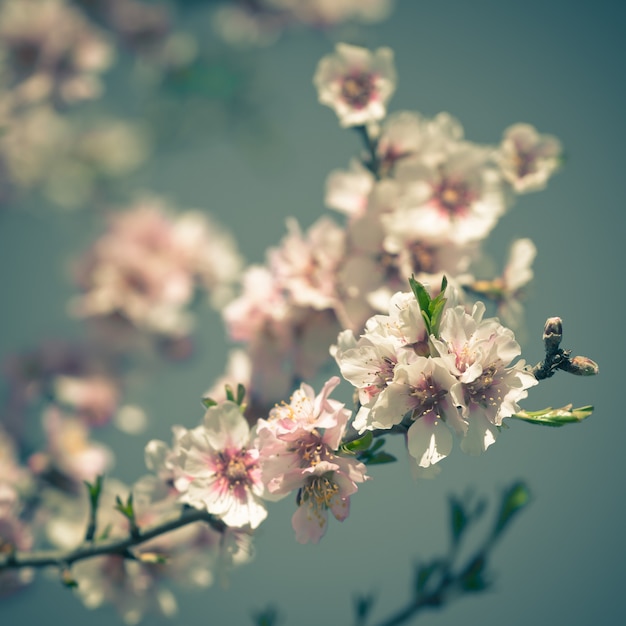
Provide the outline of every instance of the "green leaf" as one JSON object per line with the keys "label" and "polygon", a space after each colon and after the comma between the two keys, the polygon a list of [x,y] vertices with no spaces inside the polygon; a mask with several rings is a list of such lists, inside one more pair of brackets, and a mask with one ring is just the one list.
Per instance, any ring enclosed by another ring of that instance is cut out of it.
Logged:
{"label": "green leaf", "polygon": [[446,302],[446,298],[442,298],[441,300],[435,302],[432,308],[430,319],[431,319],[431,324],[430,333],[434,335],[436,339],[439,338],[439,328],[443,314]]}
{"label": "green leaf", "polygon": [[418,596],[423,593],[435,573],[442,569],[443,565],[442,561],[435,560],[429,563],[417,566],[415,567],[414,584],[415,590]]}
{"label": "green leaf", "polygon": [[373,453],[377,451],[384,445],[385,441],[385,439],[381,437],[382,438],[378,438],[369,451],[371,453]]}
{"label": "green leaf", "polygon": [[204,407],[208,409],[214,406],[217,406],[217,402],[211,398],[207,397],[201,399],[201,401]]}
{"label": "green leaf", "polygon": [[449,499],[450,509],[450,519],[452,536],[454,544],[458,544],[463,533],[467,526],[469,519],[462,502],[453,496]]}
{"label": "green leaf", "polygon": [[442,295],[444,294],[448,284],[447,277],[444,275],[443,274],[440,290],[440,295]]}
{"label": "green leaf", "polygon": [[397,460],[395,456],[383,451],[382,451],[370,457],[362,460],[368,465],[384,464],[394,462]]}
{"label": "green leaf", "polygon": [[528,411],[521,411],[509,417],[530,423],[551,427],[561,427],[567,424],[574,423],[579,423],[591,415],[594,407],[589,405],[573,409],[571,403],[561,408],[555,409],[551,407],[541,410],[532,412]]}
{"label": "green leaf", "polygon": [[279,614],[276,608],[271,606],[266,609],[262,611],[260,611],[253,615],[253,618],[255,626],[276,626],[279,622],[278,623]]}
{"label": "green leaf", "polygon": [[460,576],[460,583],[462,588],[466,591],[482,591],[489,587],[490,583],[487,578],[486,571],[487,562],[485,556],[481,554],[479,554],[471,560],[463,571]]}
{"label": "green leaf", "polygon": [[234,402],[236,401],[233,389],[232,388],[229,384],[226,384],[225,387],[226,397],[228,401]]}
{"label": "green leaf", "polygon": [[92,484],[87,481],[83,481],[87,488],[90,500],[90,503],[92,510],[97,510],[99,498],[101,493],[103,482],[103,475],[98,475],[94,483]]}
{"label": "green leaf", "polygon": [[496,521],[493,533],[494,537],[498,536],[506,527],[510,522],[514,516],[530,502],[530,492],[526,484],[520,481],[513,484],[503,494],[499,512]]}
{"label": "green leaf", "polygon": [[246,391],[244,386],[240,382],[237,387],[237,392],[236,403],[240,406],[242,405],[245,398]]}
{"label": "green leaf", "polygon": [[428,292],[425,287],[412,276],[409,279],[409,283],[412,290],[416,298],[419,305],[421,311],[428,313],[431,300],[430,296]]}
{"label": "green leaf", "polygon": [[373,440],[373,436],[371,431],[366,431],[366,433],[361,437],[345,444],[341,447],[347,451],[355,453],[367,450],[370,446]]}
{"label": "green leaf", "polygon": [[376,599],[373,593],[367,594],[359,594],[354,599],[354,608],[357,624],[364,624],[366,621],[374,605]]}

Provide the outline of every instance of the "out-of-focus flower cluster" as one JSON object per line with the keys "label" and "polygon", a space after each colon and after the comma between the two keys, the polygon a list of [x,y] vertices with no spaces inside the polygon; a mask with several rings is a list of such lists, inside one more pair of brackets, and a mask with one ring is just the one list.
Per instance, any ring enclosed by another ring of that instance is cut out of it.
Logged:
{"label": "out-of-focus flower cluster", "polygon": [[79,120],[62,115],[46,103],[10,111],[1,122],[4,131],[0,135],[0,199],[4,202],[15,201],[28,192],[36,191],[48,200],[61,207],[69,209],[81,208],[93,201],[95,195],[116,180],[135,170],[147,157],[149,150],[148,134],[141,126],[119,119]]}
{"label": "out-of-focus flower cluster", "polygon": [[[8,393],[2,409],[3,421],[7,436],[11,436],[20,453],[20,457],[25,458],[30,472],[42,482],[72,493],[81,492],[83,480],[91,480],[96,476],[111,469],[114,461],[114,454],[108,447],[92,438],[91,429],[103,427],[115,419],[122,429],[128,430],[120,420],[123,416],[121,410],[122,382],[107,355],[98,350],[96,346],[49,342],[33,350],[10,357],[4,364]],[[41,420],[41,429],[36,428],[36,420]]]}
{"label": "out-of-focus flower cluster", "polygon": [[90,318],[109,324],[119,324],[159,338],[177,340],[189,336],[193,323],[193,316],[190,309],[199,288],[207,292],[214,306],[221,306],[232,297],[233,284],[240,274],[242,262],[233,238],[205,214],[199,211],[176,213],[159,197],[143,197],[125,210],[110,214],[108,228],[76,265],[76,281],[82,293],[71,304],[71,311],[79,317]]}
{"label": "out-of-focus flower cluster", "polygon": [[559,164],[561,149],[557,139],[540,133],[525,123],[506,128],[500,145],[479,145],[464,138],[462,124],[445,112],[430,119],[409,110],[387,115],[387,103],[396,86],[393,52],[385,47],[373,52],[354,46],[338,43],[335,53],[320,60],[314,79],[321,103],[333,107],[343,127],[352,127],[364,138],[365,152],[345,170],[333,170],[326,181],[325,205],[345,215],[345,225],[323,216],[304,233],[294,220],[288,221],[288,232],[278,248],[268,250],[266,266],[252,266],[244,273],[242,294],[223,311],[231,339],[245,344],[250,363],[240,367],[251,394],[251,408],[268,406],[288,394],[298,380],[309,380],[326,361],[328,340],[341,328],[361,332],[368,317],[387,310],[390,298],[396,291],[406,291],[409,275],[430,286],[439,284],[444,273],[450,283],[449,292],[470,310],[476,296],[493,300],[503,320],[513,326],[521,319],[520,297],[531,277],[535,246],[528,238],[516,241],[501,276],[487,279],[473,275],[482,258],[481,244],[512,205],[516,194],[541,189]]}
{"label": "out-of-focus flower cluster", "polygon": [[222,2],[215,10],[212,17],[214,28],[225,41],[236,46],[253,46],[268,45],[276,41],[283,31],[289,28],[306,26],[321,29],[325,29],[349,22],[375,23],[386,19],[393,9],[393,0],[233,0],[229,2]]}
{"label": "out-of-focus flower cluster", "polygon": [[115,57],[112,39],[75,5],[65,0],[8,0],[0,6],[0,164],[0,203],[7,204],[27,192],[35,190],[54,203],[67,208],[84,206],[102,185],[135,169],[147,156],[147,139],[145,131],[125,121],[116,119],[85,120],[68,117],[64,112],[72,105],[99,98],[103,91],[102,75],[111,65]]}

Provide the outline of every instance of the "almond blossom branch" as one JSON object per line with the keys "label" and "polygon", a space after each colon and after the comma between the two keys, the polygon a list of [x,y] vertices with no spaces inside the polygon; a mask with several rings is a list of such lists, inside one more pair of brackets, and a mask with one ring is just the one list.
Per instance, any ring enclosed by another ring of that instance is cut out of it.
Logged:
{"label": "almond blossom branch", "polygon": [[140,545],[150,540],[180,528],[201,521],[206,522],[216,531],[223,532],[226,526],[220,519],[204,510],[187,508],[182,511],[180,517],[142,530],[138,529],[135,534],[123,539],[107,540],[82,546],[68,551],[58,550],[47,550],[27,552],[15,552],[0,558],[0,572],[6,569],[33,568],[41,568],[51,566],[66,568],[76,562],[103,555],[118,555],[128,558],[135,558],[131,551],[133,547]]}

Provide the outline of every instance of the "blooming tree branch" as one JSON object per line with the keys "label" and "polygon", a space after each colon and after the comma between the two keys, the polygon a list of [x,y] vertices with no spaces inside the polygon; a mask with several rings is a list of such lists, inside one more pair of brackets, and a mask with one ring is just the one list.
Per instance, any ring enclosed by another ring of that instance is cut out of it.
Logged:
{"label": "blooming tree branch", "polygon": [[[129,486],[102,477],[112,463],[112,452],[89,439],[90,427],[107,422],[115,412],[119,393],[111,377],[85,359],[56,352],[14,368],[25,382],[12,403],[20,409],[34,389],[49,396],[44,417],[48,448],[31,454],[24,468],[12,437],[23,428],[0,434],[0,590],[13,590],[29,582],[33,570],[53,566],[90,608],[113,602],[126,622],[135,623],[153,607],[171,615],[177,603],[164,583],[168,579],[206,587],[232,567],[250,559],[253,533],[267,519],[269,503],[292,494],[296,500],[291,520],[296,542],[318,543],[334,518],[342,523],[349,516],[351,500],[370,478],[368,466],[396,461],[384,448],[386,435],[402,435],[414,478],[433,478],[457,444],[465,454],[480,455],[496,442],[509,418],[554,427],[586,419],[593,407],[523,410],[521,404],[537,384],[560,370],[586,377],[599,373],[596,362],[561,348],[562,321],[551,317],[543,328],[544,360],[528,367],[511,326],[521,318],[521,301],[536,251],[530,239],[516,240],[501,276],[484,280],[473,275],[483,241],[510,207],[514,196],[542,188],[560,164],[561,143],[525,124],[506,128],[500,146],[484,146],[465,140],[460,122],[444,113],[429,120],[415,112],[386,113],[397,82],[392,51],[337,44],[335,52],[320,60],[313,79],[321,103],[335,110],[340,126],[358,131],[365,149],[346,171],[333,171],[327,181],[326,204],[346,217],[343,226],[325,216],[305,231],[291,218],[281,245],[268,249],[266,265],[251,266],[240,276],[241,260],[230,237],[195,212],[177,216],[157,198],[145,198],[111,218],[109,227],[78,265],[76,276],[80,292],[69,307],[75,315],[102,324],[110,360],[123,363],[145,341],[179,347],[170,354],[183,355],[194,324],[190,310],[199,289],[205,289],[222,315],[230,339],[243,347],[230,358],[228,370],[203,397],[204,416],[194,428],[173,425],[171,442],[150,440],[144,449],[148,474]],[[487,556],[513,517],[528,502],[528,489],[518,482],[505,492],[488,537],[468,559],[459,563],[459,549],[467,529],[483,511],[451,500],[452,545],[448,554],[416,569],[412,599],[379,626],[405,623],[426,608],[440,606],[457,595],[487,588]],[[343,379],[354,388],[355,411],[332,396]],[[317,392],[310,383],[333,360],[341,376],[329,376]],[[364,625],[372,603],[364,598],[357,605],[357,622]],[[34,550],[34,530],[55,548]],[[478,297],[495,304],[495,318]],[[240,278],[240,294],[235,296],[231,287]]]}

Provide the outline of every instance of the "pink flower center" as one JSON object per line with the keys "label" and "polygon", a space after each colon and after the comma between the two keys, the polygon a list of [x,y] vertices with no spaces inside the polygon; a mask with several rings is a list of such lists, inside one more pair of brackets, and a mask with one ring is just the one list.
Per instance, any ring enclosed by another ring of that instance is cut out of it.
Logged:
{"label": "pink flower center", "polygon": [[225,451],[219,454],[219,461],[216,470],[216,474],[222,478],[228,485],[229,489],[248,486],[256,483],[256,476],[259,472],[259,467],[257,462],[247,450]]}
{"label": "pink flower center", "polygon": [[465,390],[473,402],[485,407],[489,406],[496,407],[502,403],[503,399],[500,387],[503,377],[501,372],[499,372],[497,364],[492,364],[484,369],[481,375],[475,380],[465,385]]}
{"label": "pink flower center", "polygon": [[411,418],[414,420],[428,413],[434,413],[435,418],[441,418],[441,412],[439,408],[440,401],[448,394],[447,390],[440,387],[433,381],[431,376],[423,375],[421,385],[412,388],[409,394],[413,400],[414,406]]}
{"label": "pink flower center", "polygon": [[522,178],[536,171],[536,157],[533,151],[525,151],[520,146],[516,146],[517,151],[513,158],[515,169],[519,178]]}
{"label": "pink flower center", "polygon": [[375,96],[375,78],[373,74],[365,72],[360,72],[352,74],[344,79],[341,86],[341,95],[345,102],[355,109],[362,109],[366,107]]}
{"label": "pink flower center", "polygon": [[454,181],[444,178],[440,183],[435,186],[433,194],[433,199],[440,210],[448,214],[452,217],[459,216],[463,216],[468,210],[475,198],[467,183],[460,181]]}
{"label": "pink flower center", "polygon": [[330,508],[332,502],[339,494],[339,487],[332,479],[332,472],[319,476],[312,477],[302,488],[298,496],[298,505],[305,502],[313,509],[319,511]]}

